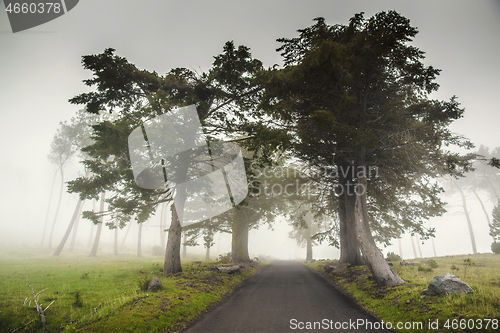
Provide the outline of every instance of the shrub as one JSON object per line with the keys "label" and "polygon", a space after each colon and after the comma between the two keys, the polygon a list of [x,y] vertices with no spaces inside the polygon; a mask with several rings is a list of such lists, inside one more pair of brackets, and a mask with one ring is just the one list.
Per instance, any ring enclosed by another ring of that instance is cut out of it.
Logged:
{"label": "shrub", "polygon": [[224,255],[222,254],[220,254],[218,259],[218,263],[226,264],[231,262],[231,252],[228,253]]}
{"label": "shrub", "polygon": [[429,259],[427,262],[427,265],[432,268],[437,268],[439,266],[437,262],[433,259]]}
{"label": "shrub", "polygon": [[402,259],[401,257],[393,252],[389,252],[387,255],[387,260],[392,262],[401,261]]}
{"label": "shrub", "polygon": [[429,266],[422,264],[421,263],[418,267],[418,271],[427,272],[432,272],[433,270],[434,269]]}
{"label": "shrub", "polygon": [[76,291],[75,298],[75,302],[73,304],[74,307],[83,307],[83,302],[81,298],[80,293],[79,291]]}
{"label": "shrub", "polygon": [[492,252],[496,254],[500,254],[500,242],[493,242],[491,246],[491,248]]}

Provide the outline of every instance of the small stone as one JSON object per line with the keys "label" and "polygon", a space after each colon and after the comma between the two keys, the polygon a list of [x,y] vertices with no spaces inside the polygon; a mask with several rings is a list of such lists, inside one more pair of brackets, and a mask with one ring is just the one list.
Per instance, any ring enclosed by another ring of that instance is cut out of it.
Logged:
{"label": "small stone", "polygon": [[149,282],[148,284],[147,291],[156,291],[162,288],[162,283],[159,277],[153,277]]}

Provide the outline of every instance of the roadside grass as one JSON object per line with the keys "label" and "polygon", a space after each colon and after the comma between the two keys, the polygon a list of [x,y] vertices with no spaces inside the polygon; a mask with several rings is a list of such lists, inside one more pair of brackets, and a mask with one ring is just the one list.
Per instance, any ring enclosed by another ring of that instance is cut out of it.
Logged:
{"label": "roadside grass", "polygon": [[[45,312],[48,332],[66,331],[71,332],[166,332],[179,330],[229,293],[242,281],[256,270],[259,265],[245,268],[241,274],[231,275],[212,272],[209,267],[216,262],[205,262],[193,264],[189,261],[183,261],[183,272],[166,278],[160,271],[163,267],[163,257],[109,256],[89,257],[85,255],[63,254],[58,257],[52,257],[48,251],[35,252],[0,253],[0,332],[40,332],[41,324],[40,319],[34,307],[33,294],[26,284],[26,278],[36,293],[40,292],[39,301],[44,309],[53,302]],[[160,277],[163,287],[157,292],[146,292],[141,290],[145,281],[154,276]]]}
{"label": "roadside grass", "polygon": [[[379,288],[374,281],[371,274],[366,266],[354,267],[340,267],[329,273],[324,272],[337,285],[352,296],[368,310],[385,322],[391,322],[394,329],[397,323],[407,324],[407,329],[399,329],[395,331],[405,332],[500,332],[500,256],[492,254],[480,254],[476,255],[452,256],[432,258],[439,265],[431,270],[426,265],[416,266],[401,266],[398,262],[394,262],[393,270],[408,283],[400,286]],[[446,273],[452,273],[468,284],[476,291],[472,294],[459,296],[422,296],[421,292],[427,287],[432,277]],[[326,261],[312,263],[307,265],[323,273]],[[434,324],[438,319],[438,330],[433,326],[429,328],[429,322]],[[423,262],[423,259],[416,259],[411,261]]]}

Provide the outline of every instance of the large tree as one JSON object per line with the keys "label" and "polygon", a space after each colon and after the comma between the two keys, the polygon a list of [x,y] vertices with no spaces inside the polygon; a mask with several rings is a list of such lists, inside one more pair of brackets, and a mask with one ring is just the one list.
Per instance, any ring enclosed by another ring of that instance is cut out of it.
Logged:
{"label": "large tree", "polygon": [[[84,81],[87,86],[96,87],[96,91],[81,94],[70,100],[71,103],[86,105],[88,111],[96,113],[103,109],[117,111],[118,117],[114,122],[102,122],[94,127],[94,144],[84,149],[93,158],[85,163],[94,175],[89,178],[81,178],[71,183],[71,190],[80,193],[81,197],[90,197],[97,198],[98,194],[106,190],[115,194],[107,199],[109,206],[109,213],[127,223],[126,219],[135,215],[139,222],[147,220],[156,210],[158,204],[173,200],[172,193],[168,188],[156,190],[143,189],[136,184],[132,173],[128,148],[128,135],[145,121],[170,111],[175,108],[195,104],[208,141],[224,139],[229,140],[241,136],[240,126],[245,120],[245,112],[255,103],[256,93],[261,89],[255,85],[253,79],[254,74],[261,70],[261,62],[252,58],[248,48],[243,46],[236,48],[232,42],[227,42],[222,53],[214,58],[213,66],[208,72],[199,74],[185,68],[176,68],[162,76],[154,72],[139,69],[124,58],[114,54],[115,49],[107,49],[101,54],[84,56],[82,60],[83,66],[93,72],[94,78]],[[181,272],[180,257],[181,227],[176,209],[172,209],[172,219],[166,248],[164,270],[165,274]],[[90,213],[86,215],[98,223],[98,217]],[[114,156],[112,162],[108,161],[109,156]],[[183,195],[178,190],[175,195]]]}
{"label": "large tree", "polygon": [[[361,264],[360,249],[378,285],[393,285],[405,282],[390,269],[376,245],[372,233],[373,229],[386,240],[399,236],[405,230],[418,232],[427,238],[433,231],[423,229],[423,222],[429,218],[443,213],[443,204],[437,196],[442,190],[433,177],[452,171],[459,173],[468,168],[468,158],[445,150],[447,145],[472,146],[466,140],[449,132],[448,124],[462,116],[463,111],[454,97],[449,101],[431,100],[428,95],[439,87],[434,81],[440,70],[423,65],[424,52],[410,44],[418,30],[411,26],[408,19],[393,11],[379,13],[368,19],[360,13],[351,18],[348,25],[328,26],[323,18],[317,18],[313,26],[299,31],[299,37],[277,40],[282,43],[280,49],[286,66],[269,70],[262,83],[266,89],[261,107],[274,121],[253,127],[254,133],[273,139],[276,144],[289,151],[309,165],[320,170],[337,170],[333,173],[319,173],[325,182],[331,181],[338,191],[333,196],[338,202],[338,207],[341,260],[353,264]],[[370,166],[377,166],[377,172],[370,177]]]}

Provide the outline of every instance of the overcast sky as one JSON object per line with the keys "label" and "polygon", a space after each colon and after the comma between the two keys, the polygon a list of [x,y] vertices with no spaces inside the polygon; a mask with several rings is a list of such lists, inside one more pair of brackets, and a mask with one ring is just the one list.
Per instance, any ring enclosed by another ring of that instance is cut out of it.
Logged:
{"label": "overcast sky", "polygon": [[[443,70],[437,80],[441,87],[433,98],[448,99],[454,94],[466,110],[465,117],[453,124],[452,130],[469,138],[478,146],[483,144],[492,148],[500,145],[500,109],[497,99],[500,92],[500,0],[382,1],[309,1],[283,0],[226,1],[206,0],[173,1],[157,0],[134,1],[116,0],[82,0],[73,10],[55,20],[23,32],[12,34],[3,2],[0,7],[0,140],[1,144],[0,167],[1,182],[0,199],[0,241],[25,233],[39,237],[43,225],[54,168],[47,160],[51,140],[61,121],[69,120],[80,107],[68,104],[68,99],[89,89],[81,83],[91,75],[81,67],[81,55],[101,53],[106,47],[116,48],[116,53],[142,68],[163,74],[175,67],[185,67],[198,70],[208,70],[214,56],[220,53],[225,42],[229,40],[250,47],[253,56],[263,61],[266,67],[281,63],[277,51],[277,38],[297,36],[296,30],[312,25],[315,17],[323,16],[328,24],[346,23],[354,14],[363,11],[367,18],[380,11],[394,9],[408,18],[420,30],[413,44],[426,52],[425,64]],[[446,245],[441,252],[468,252],[460,248],[460,241],[444,232],[446,223],[435,222],[441,242]],[[477,245],[481,252],[489,251],[491,240],[487,235],[487,229],[479,227],[477,233],[483,245]],[[66,197],[63,219],[71,215],[74,198]],[[79,168],[76,162],[68,173],[68,179],[76,176]],[[461,216],[454,216],[454,223],[465,224]],[[59,231],[66,227],[65,220],[59,223]]]}

